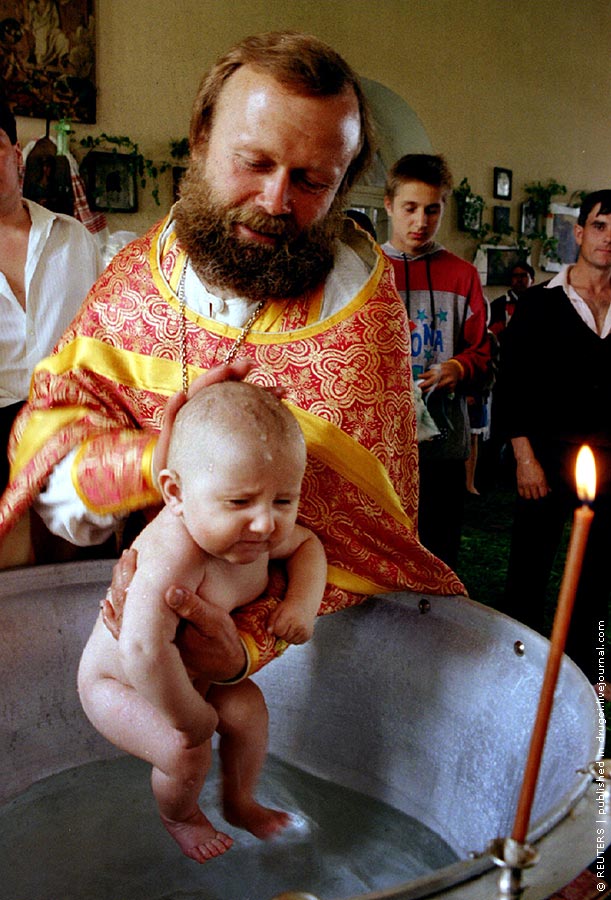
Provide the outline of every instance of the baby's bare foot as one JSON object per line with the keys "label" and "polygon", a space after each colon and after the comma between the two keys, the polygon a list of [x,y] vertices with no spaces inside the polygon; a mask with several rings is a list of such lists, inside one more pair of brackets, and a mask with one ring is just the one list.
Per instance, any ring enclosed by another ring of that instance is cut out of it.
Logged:
{"label": "baby's bare foot", "polygon": [[203,863],[226,852],[233,845],[233,839],[224,833],[216,830],[212,824],[198,808],[186,821],[174,821],[162,815],[161,819],[165,827],[180,847],[184,854],[199,863]]}
{"label": "baby's bare foot", "polygon": [[254,801],[249,802],[224,803],[224,815],[227,821],[234,826],[242,828],[248,831],[258,838],[265,840],[279,835],[291,822],[291,816],[286,812],[265,807]]}

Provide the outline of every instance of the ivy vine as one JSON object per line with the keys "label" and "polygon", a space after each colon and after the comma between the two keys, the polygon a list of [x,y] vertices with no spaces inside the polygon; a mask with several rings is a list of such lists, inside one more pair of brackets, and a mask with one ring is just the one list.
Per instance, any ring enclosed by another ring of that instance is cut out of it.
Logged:
{"label": "ivy vine", "polygon": [[92,150],[102,147],[117,153],[126,153],[133,156],[137,174],[139,178],[141,188],[145,189],[149,181],[153,183],[151,193],[156,204],[160,206],[159,193],[159,176],[168,170],[171,166],[171,162],[165,161],[158,164],[151,159],[144,156],[137,143],[127,136],[118,136],[102,133],[98,136],[88,136],[80,139],[80,145],[87,150]]}

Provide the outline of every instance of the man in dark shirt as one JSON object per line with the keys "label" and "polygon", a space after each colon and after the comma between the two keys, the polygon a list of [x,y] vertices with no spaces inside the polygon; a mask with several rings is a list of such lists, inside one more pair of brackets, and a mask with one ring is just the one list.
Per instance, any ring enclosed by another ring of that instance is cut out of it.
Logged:
{"label": "man in dark shirt", "polygon": [[579,502],[575,488],[575,460],[581,445],[589,444],[595,455],[598,482],[593,521],[566,650],[593,682],[599,683],[598,633],[605,627],[610,593],[607,563],[611,530],[611,190],[600,190],[585,198],[574,231],[580,250],[576,264],[564,267],[555,278],[524,293],[503,337],[498,389],[502,413],[515,458],[518,496],[513,529],[505,603],[506,612],[539,631],[543,629],[545,589],[567,518]]}

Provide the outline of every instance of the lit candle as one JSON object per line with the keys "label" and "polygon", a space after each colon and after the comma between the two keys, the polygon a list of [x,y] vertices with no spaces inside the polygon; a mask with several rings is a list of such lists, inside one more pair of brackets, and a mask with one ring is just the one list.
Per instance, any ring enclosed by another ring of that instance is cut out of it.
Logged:
{"label": "lit candle", "polygon": [[534,726],[512,833],[512,837],[516,842],[525,843],[527,835],[531,812],[561,661],[565,645],[591,523],[594,515],[590,505],[594,499],[596,490],[596,472],[593,454],[589,447],[583,445],[578,454],[576,468],[577,495],[583,504],[575,510],[572,529],[550,642],[550,648]]}

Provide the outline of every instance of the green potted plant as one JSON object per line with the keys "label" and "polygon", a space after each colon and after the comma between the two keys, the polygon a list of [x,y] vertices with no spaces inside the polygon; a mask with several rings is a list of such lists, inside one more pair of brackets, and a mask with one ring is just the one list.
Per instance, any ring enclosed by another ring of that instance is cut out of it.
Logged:
{"label": "green potted plant", "polygon": [[525,185],[524,190],[527,196],[532,209],[533,214],[545,218],[549,213],[552,200],[555,196],[567,194],[567,187],[552,179],[545,184],[539,181]]}
{"label": "green potted plant", "polygon": [[545,221],[550,212],[551,204],[554,197],[561,196],[567,193],[567,187],[554,179],[550,179],[545,183],[540,181],[529,183],[524,186],[529,212],[536,222],[536,227],[527,234],[520,234],[518,238],[518,245],[527,247],[531,253],[534,244],[540,244],[540,258],[546,258],[550,260],[558,260],[557,250],[558,246],[558,239],[548,234]]}

